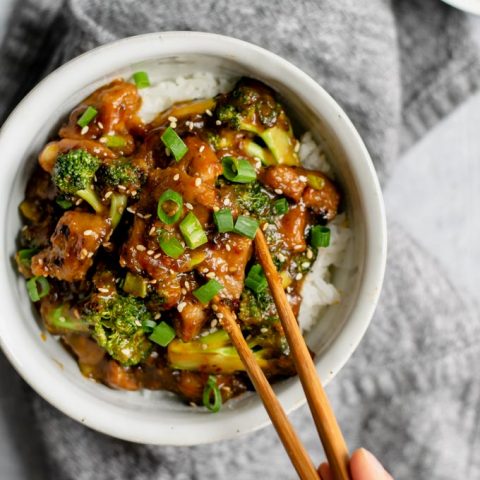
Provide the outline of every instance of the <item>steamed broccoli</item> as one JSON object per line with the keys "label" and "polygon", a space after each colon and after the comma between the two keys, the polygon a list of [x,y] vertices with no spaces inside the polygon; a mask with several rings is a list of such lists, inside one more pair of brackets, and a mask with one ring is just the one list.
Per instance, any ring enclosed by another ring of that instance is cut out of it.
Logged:
{"label": "steamed broccoli", "polygon": [[276,163],[290,165],[299,165],[298,155],[295,151],[296,142],[287,116],[281,105],[275,100],[273,91],[258,81],[241,79],[230,94],[219,96],[215,113],[217,120],[235,130],[244,130],[258,135],[267,146],[275,159]]}
{"label": "steamed broccoli", "polygon": [[103,205],[93,189],[92,185],[96,172],[100,166],[100,160],[86,151],[81,149],[76,149],[58,156],[52,173],[52,179],[62,194],[76,195],[88,202],[97,213],[103,212]]}
{"label": "steamed broccoli", "polygon": [[140,171],[127,159],[123,158],[117,160],[113,163],[109,164],[103,164],[100,168],[97,174],[100,183],[101,183],[107,187],[116,188],[132,191],[138,190],[141,186],[141,178]]}
{"label": "steamed broccoli", "polygon": [[86,320],[93,329],[93,335],[97,342],[101,346],[115,359],[125,366],[135,365],[143,361],[151,351],[152,345],[145,333],[143,326],[153,320],[143,301],[131,295],[123,296],[118,294],[108,297],[99,297],[88,306]]}
{"label": "steamed broccoli", "polygon": [[[168,346],[168,352],[167,356],[170,366],[175,369],[197,371],[219,374],[229,374],[246,370],[235,348],[232,344],[227,333],[223,329],[219,331],[189,342],[184,342],[179,339],[173,340]],[[260,367],[268,374],[274,375],[285,372],[286,362],[280,351],[269,346],[263,346],[254,339],[249,341],[249,345]]]}

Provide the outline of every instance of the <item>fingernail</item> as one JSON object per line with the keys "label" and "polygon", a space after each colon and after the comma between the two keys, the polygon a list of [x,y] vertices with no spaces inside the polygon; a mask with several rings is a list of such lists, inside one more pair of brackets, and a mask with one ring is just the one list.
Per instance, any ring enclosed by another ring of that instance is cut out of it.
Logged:
{"label": "fingernail", "polygon": [[366,462],[370,465],[371,469],[376,473],[381,473],[385,472],[385,470],[381,463],[378,460],[372,453],[367,450],[363,448],[360,449],[365,458]]}

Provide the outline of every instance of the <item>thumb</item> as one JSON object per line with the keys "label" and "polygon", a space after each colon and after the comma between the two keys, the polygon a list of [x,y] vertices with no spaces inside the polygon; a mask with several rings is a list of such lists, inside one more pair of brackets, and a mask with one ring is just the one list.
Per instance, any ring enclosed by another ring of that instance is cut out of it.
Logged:
{"label": "thumb", "polygon": [[353,480],[394,480],[383,467],[373,454],[362,448],[355,451],[351,457],[350,466],[352,477]]}

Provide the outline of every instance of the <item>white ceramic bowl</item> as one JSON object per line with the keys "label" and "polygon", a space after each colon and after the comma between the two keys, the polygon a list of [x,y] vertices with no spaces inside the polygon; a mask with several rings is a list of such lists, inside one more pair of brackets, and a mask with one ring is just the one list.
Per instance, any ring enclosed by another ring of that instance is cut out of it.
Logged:
{"label": "white ceramic bowl", "polygon": [[[386,251],[386,226],[381,192],[370,157],[359,135],[341,108],[314,80],[285,60],[257,46],[231,38],[211,34],[188,32],[151,33],[126,39],[93,50],[71,61],[52,73],[35,87],[12,113],[0,132],[0,151],[2,155],[2,173],[0,177],[0,219],[3,231],[0,237],[0,287],[3,313],[0,317],[1,346],[14,367],[35,390],[59,410],[90,427],[113,436],[137,442],[156,444],[191,445],[231,438],[267,425],[268,418],[257,395],[250,393],[230,402],[217,415],[183,405],[174,395],[163,392],[146,393],[116,391],[83,378],[74,360],[53,337],[41,338],[41,328],[28,299],[23,281],[12,266],[16,237],[21,224],[18,209],[31,168],[41,147],[58,126],[60,121],[78,101],[99,86],[120,75],[127,77],[134,71],[160,65],[165,79],[200,70],[221,74],[252,76],[264,81],[280,93],[297,120],[331,151],[334,170],[346,196],[347,211],[354,236],[347,253],[347,267],[334,274],[334,282],[343,293],[342,303],[330,308],[307,336],[308,345],[316,354],[317,370],[325,384],[330,381],[350,357],[367,329],[378,299],[384,274]],[[275,385],[275,390],[286,410],[290,412],[304,403],[304,394],[296,377]]]}

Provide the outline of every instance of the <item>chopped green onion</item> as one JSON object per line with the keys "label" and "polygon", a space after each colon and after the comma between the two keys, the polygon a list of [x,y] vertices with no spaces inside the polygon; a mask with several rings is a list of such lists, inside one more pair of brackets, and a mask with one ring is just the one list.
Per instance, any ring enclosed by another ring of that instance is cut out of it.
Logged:
{"label": "chopped green onion", "polygon": [[133,74],[132,77],[138,89],[142,89],[150,86],[150,82],[148,74],[144,71],[138,71]]}
{"label": "chopped green onion", "polygon": [[217,227],[218,231],[221,233],[229,232],[233,231],[234,227],[233,217],[231,211],[227,209],[222,209],[218,211],[213,213],[214,222]]}
{"label": "chopped green onion", "polygon": [[254,264],[251,268],[245,280],[245,285],[256,294],[260,293],[267,288],[268,284],[262,268],[259,264]]}
{"label": "chopped green onion", "polygon": [[222,159],[223,172],[223,176],[232,182],[239,183],[250,183],[256,180],[256,172],[254,168],[247,159],[240,158],[236,158],[229,156],[227,156]]}
{"label": "chopped green onion", "polygon": [[132,273],[131,272],[127,272],[124,283],[122,287],[125,292],[135,296],[143,298],[147,296],[147,280],[140,276]]}
{"label": "chopped green onion", "polygon": [[149,339],[161,346],[166,347],[175,337],[175,330],[169,325],[163,321],[154,327],[152,334],[149,337]]}
{"label": "chopped green onion", "polygon": [[216,280],[210,279],[208,282],[197,289],[193,291],[193,295],[203,304],[207,304],[225,287]]}
{"label": "chopped green onion", "polygon": [[65,199],[59,198],[58,199],[57,197],[56,202],[61,208],[65,210],[71,208],[73,205],[74,204],[70,201]]}
{"label": "chopped green onion", "polygon": [[281,215],[287,213],[289,209],[289,205],[287,200],[286,198],[282,198],[277,200],[276,200],[273,205],[274,210],[277,215]]}
{"label": "chopped green onion", "polygon": [[[161,195],[158,201],[157,210],[157,214],[159,219],[164,223],[168,225],[172,224],[178,221],[183,212],[183,199],[181,195],[177,192],[173,190],[168,189]],[[164,206],[165,202],[173,202],[176,206],[176,207],[172,215],[165,211]]]}
{"label": "chopped green onion", "polygon": [[145,332],[150,333],[157,325],[158,324],[154,321],[149,319],[146,319],[142,321],[142,328]]}
{"label": "chopped green onion", "polygon": [[115,135],[108,135],[100,138],[101,141],[105,143],[106,146],[110,148],[118,148],[125,147],[127,143],[125,138],[121,136]]}
{"label": "chopped green onion", "polygon": [[180,257],[184,253],[185,249],[184,247],[178,239],[169,235],[165,233],[160,232],[158,238],[159,243],[160,247],[165,254],[172,258],[176,259]]}
{"label": "chopped green onion", "polygon": [[243,235],[251,239],[254,239],[257,230],[259,226],[259,222],[252,217],[240,215],[237,219],[235,224],[234,231],[239,234]]}
{"label": "chopped green onion", "polygon": [[215,413],[219,411],[222,405],[222,398],[220,390],[217,384],[215,376],[210,375],[205,385],[203,393],[203,403],[206,408],[212,412]]}
{"label": "chopped green onion", "polygon": [[78,124],[82,128],[86,126],[97,116],[98,112],[94,107],[90,106],[89,105],[77,121],[77,126]]}
{"label": "chopped green onion", "polygon": [[24,249],[20,250],[17,252],[18,258],[22,263],[29,266],[30,265],[32,256],[36,254],[39,250],[38,248],[32,248],[28,249]]}
{"label": "chopped green onion", "polygon": [[316,248],[323,247],[328,247],[330,243],[330,228],[318,225],[312,228],[311,233],[311,245]]}
{"label": "chopped green onion", "polygon": [[37,276],[29,279],[26,284],[28,293],[30,298],[33,302],[37,302],[48,294],[50,290],[50,286],[48,281],[45,277],[41,276]]}
{"label": "chopped green onion", "polygon": [[165,146],[168,148],[175,158],[177,162],[181,160],[188,150],[187,146],[173,128],[168,127],[162,135],[161,139]]}
{"label": "chopped green onion", "polygon": [[196,248],[202,245],[208,241],[207,236],[200,222],[193,212],[189,212],[179,225],[180,230],[184,238],[187,245],[191,248]]}

